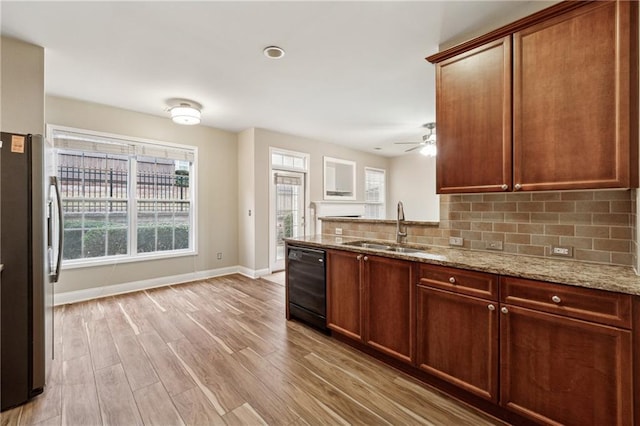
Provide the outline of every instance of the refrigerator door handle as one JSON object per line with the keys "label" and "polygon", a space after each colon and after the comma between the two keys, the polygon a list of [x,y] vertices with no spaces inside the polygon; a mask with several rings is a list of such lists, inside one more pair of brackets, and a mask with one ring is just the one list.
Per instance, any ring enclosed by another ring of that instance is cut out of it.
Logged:
{"label": "refrigerator door handle", "polygon": [[63,217],[62,206],[58,181],[56,176],[50,176],[50,185],[55,188],[56,198],[56,203],[58,218],[57,225],[57,238],[58,246],[56,263],[55,270],[51,272],[52,283],[57,283],[60,275],[61,262],[62,260],[63,238]]}

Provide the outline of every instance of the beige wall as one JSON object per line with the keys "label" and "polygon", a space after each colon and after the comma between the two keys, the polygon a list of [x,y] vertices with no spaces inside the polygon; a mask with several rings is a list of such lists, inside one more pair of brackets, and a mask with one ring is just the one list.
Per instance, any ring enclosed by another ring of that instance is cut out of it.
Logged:
{"label": "beige wall", "polygon": [[[63,270],[56,292],[64,292],[138,281],[151,280],[155,278],[208,271],[238,265],[237,231],[238,227],[238,199],[236,134],[203,126],[183,126],[175,124],[169,119],[87,102],[51,96],[47,96],[46,101],[46,123],[181,144],[186,144],[198,147],[197,189],[198,193],[197,220],[197,255],[166,259]],[[216,253],[223,253],[223,260],[217,260]]]}
{"label": "beige wall", "polygon": [[388,188],[387,201],[387,219],[396,219],[398,200],[403,202],[406,220],[417,221],[438,221],[440,217],[439,197],[436,193],[435,175],[436,157],[427,157],[414,152],[410,154],[392,158],[390,162],[390,168],[387,179]]}
{"label": "beige wall", "polygon": [[0,41],[0,94],[1,98],[0,107],[0,129],[5,132],[21,133],[44,134],[44,48],[10,38],[2,37]]}
{"label": "beige wall", "polygon": [[255,175],[254,158],[255,146],[254,142],[255,134],[255,129],[248,129],[239,133],[238,138],[238,239],[238,264],[252,271],[255,270],[255,207]]}
{"label": "beige wall", "polygon": [[[255,234],[254,240],[247,238],[239,249],[240,253],[253,250],[254,267],[240,263],[245,266],[259,272],[269,269],[269,200],[270,166],[269,149],[271,147],[306,153],[310,155],[310,167],[308,177],[310,181],[310,198],[309,202],[322,200],[323,182],[323,156],[327,156],[356,161],[357,165],[357,180],[356,195],[358,200],[362,201],[364,196],[364,167],[369,166],[389,170],[389,159],[379,156],[328,143],[263,129],[253,129],[254,152],[243,148],[243,157],[253,154],[254,176],[253,223]],[[243,164],[250,164],[249,160],[238,159]],[[246,259],[251,259],[251,255],[243,254]],[[248,211],[241,211],[240,214],[246,216]],[[241,144],[246,143],[241,135]],[[247,134],[247,140],[251,138]]]}

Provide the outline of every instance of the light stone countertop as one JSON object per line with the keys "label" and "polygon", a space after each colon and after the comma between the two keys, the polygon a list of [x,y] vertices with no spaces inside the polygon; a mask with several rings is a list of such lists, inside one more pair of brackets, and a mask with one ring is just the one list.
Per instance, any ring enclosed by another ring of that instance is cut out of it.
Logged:
{"label": "light stone countertop", "polygon": [[[345,242],[366,240],[364,238],[344,237],[332,235],[316,235],[310,237],[284,239],[288,243],[330,249],[337,249],[362,253],[381,255],[387,257],[478,271],[551,282],[636,295],[640,295],[640,278],[631,267],[599,264],[575,261],[561,260],[529,256],[487,252],[432,246],[422,246],[408,243],[404,246],[426,250],[419,253],[401,253],[344,245]],[[394,245],[395,243],[387,241],[374,241],[380,243]]]}

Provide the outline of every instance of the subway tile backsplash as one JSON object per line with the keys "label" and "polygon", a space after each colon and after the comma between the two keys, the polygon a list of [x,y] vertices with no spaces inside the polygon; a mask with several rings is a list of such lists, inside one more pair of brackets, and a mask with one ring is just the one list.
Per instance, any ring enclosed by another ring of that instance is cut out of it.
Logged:
{"label": "subway tile backsplash", "polygon": [[[620,265],[635,266],[637,262],[635,235],[636,198],[635,190],[602,190],[598,191],[566,191],[531,193],[440,195],[440,226],[413,223],[408,226],[407,242],[443,246],[449,246],[449,236],[464,237],[464,248],[475,250],[486,250],[488,241],[502,241],[504,252],[532,256],[550,256],[551,245],[573,246],[573,258],[565,260],[577,260]],[[337,226],[343,229],[343,235],[365,238],[395,240],[395,223],[363,223],[325,220],[323,222],[323,234],[333,234]]]}

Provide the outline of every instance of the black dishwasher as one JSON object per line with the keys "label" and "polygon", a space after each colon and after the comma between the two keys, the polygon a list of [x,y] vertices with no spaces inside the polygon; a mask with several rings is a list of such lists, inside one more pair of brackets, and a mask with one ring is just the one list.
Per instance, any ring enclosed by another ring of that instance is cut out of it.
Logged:
{"label": "black dishwasher", "polygon": [[294,317],[323,330],[327,330],[326,323],[326,296],[325,271],[326,255],[325,251],[321,250],[291,246],[287,246],[287,287],[290,317]]}

